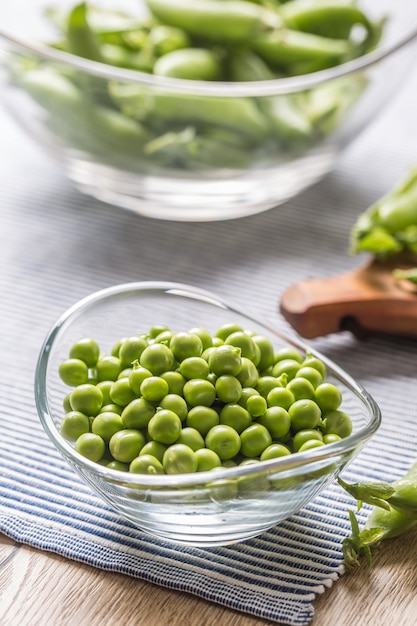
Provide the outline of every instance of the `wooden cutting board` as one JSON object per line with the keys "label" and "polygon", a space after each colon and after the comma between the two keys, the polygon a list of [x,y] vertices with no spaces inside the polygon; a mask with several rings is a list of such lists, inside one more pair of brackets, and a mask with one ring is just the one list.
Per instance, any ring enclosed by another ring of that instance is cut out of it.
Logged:
{"label": "wooden cutting board", "polygon": [[279,307],[282,315],[302,337],[313,338],[348,329],[361,339],[374,332],[417,337],[417,286],[410,281],[394,278],[392,271],[397,268],[406,269],[417,266],[417,259],[404,255],[396,255],[384,261],[373,258],[364,266],[345,274],[322,279],[302,281],[291,286],[282,294]]}

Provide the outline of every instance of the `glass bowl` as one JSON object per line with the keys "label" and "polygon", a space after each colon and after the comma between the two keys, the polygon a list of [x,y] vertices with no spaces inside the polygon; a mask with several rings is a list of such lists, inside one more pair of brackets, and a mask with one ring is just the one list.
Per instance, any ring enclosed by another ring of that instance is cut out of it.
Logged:
{"label": "glass bowl", "polygon": [[[85,298],[66,311],[55,324],[46,339],[40,353],[35,377],[35,395],[40,420],[49,438],[69,464],[106,503],[142,531],[175,543],[198,546],[226,545],[253,537],[280,523],[304,506],[322,491],[357,454],[380,426],[380,410],[365,389],[337,366],[313,350],[285,337],[272,328],[205,291],[184,284],[157,282],[140,282],[123,284],[104,289]],[[79,454],[73,445],[62,436],[60,426],[64,414],[63,401],[69,389],[61,380],[58,373],[59,364],[66,359],[73,343],[83,337],[93,337],[103,349],[109,349],[118,340],[160,323],[177,332],[200,326],[212,333],[223,324],[234,323],[270,339],[275,349],[290,348],[319,357],[327,367],[327,380],[337,385],[343,394],[342,409],[349,414],[353,425],[352,433],[344,438],[306,451],[293,453],[284,457],[198,472],[170,474],[140,474],[108,468]]]}
{"label": "glass bowl", "polygon": [[[415,56],[417,33],[417,4],[408,0],[361,0],[360,5],[373,20],[387,16],[382,38],[375,50],[339,66],[290,77],[247,82],[181,80],[88,60],[42,43],[56,40],[57,34],[42,18],[45,6],[53,5],[57,10],[74,5],[74,1],[16,0],[1,9],[0,44],[2,100],[19,125],[50,153],[80,190],[101,200],[153,218],[189,221],[203,221],[229,219],[255,214],[281,204],[319,180],[335,166],[338,155],[374,120],[405,82]],[[136,0],[113,1],[96,0],[94,6],[115,7],[140,16],[144,5]],[[291,123],[294,113],[299,122]]]}

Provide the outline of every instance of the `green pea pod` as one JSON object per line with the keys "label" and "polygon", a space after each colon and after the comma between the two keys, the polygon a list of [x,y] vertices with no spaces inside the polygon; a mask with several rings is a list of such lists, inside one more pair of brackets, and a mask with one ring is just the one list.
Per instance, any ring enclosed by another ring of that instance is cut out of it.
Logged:
{"label": "green pea pod", "polygon": [[82,2],[74,7],[69,14],[66,31],[67,42],[69,51],[73,54],[84,58],[100,62],[103,60],[98,40],[95,33],[88,23],[87,16],[87,6],[86,2]]}
{"label": "green pea pod", "polygon": [[314,134],[314,129],[308,117],[305,105],[303,94],[292,94],[287,95],[262,98],[259,102],[259,107],[266,117],[275,136],[291,144],[295,141],[298,145],[301,140],[304,143],[312,138]]}
{"label": "green pea pod", "polygon": [[146,47],[138,51],[133,51],[119,45],[104,43],[101,47],[101,53],[104,61],[109,64],[118,67],[140,71],[148,73],[152,73],[155,60],[152,49],[150,47]]}
{"label": "green pea pod", "polygon": [[142,120],[152,120],[159,123],[193,123],[228,128],[257,144],[268,136],[268,126],[264,118],[254,102],[248,98],[242,98],[238,99],[179,94],[154,91],[132,84],[121,84],[112,82],[109,87],[110,94],[114,101],[127,116]]}
{"label": "green pea pod", "polygon": [[266,62],[258,55],[250,49],[236,49],[229,60],[229,71],[232,80],[238,82],[244,82],[270,80],[279,77],[270,68]]}
{"label": "green pea pod", "polygon": [[350,58],[352,53],[352,45],[349,41],[341,39],[333,39],[299,31],[282,28],[268,33],[253,37],[250,42],[251,48],[273,67],[289,70],[294,65],[305,62],[325,62],[331,65],[339,64]]}
{"label": "green pea pod", "polygon": [[210,49],[190,48],[175,50],[160,57],[155,63],[152,72],[156,75],[182,79],[209,81],[222,79],[222,68],[217,54]]}
{"label": "green pea pod", "polygon": [[164,24],[181,28],[193,37],[200,37],[204,39],[226,42],[245,42],[256,34],[281,27],[282,22],[276,12],[259,5],[243,0],[200,0],[194,3],[187,0],[146,0],[146,4],[153,15]]}

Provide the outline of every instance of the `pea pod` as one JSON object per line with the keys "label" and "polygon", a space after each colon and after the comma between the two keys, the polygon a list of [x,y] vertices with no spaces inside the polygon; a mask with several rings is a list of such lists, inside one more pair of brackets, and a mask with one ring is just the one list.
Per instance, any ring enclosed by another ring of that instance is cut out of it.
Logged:
{"label": "pea pod", "polygon": [[75,55],[92,60],[101,62],[103,59],[100,49],[99,43],[95,33],[88,23],[87,16],[87,6],[86,2],[82,2],[74,7],[69,14],[66,30],[66,35],[69,52]]}
{"label": "pea pod", "polygon": [[200,0],[196,2],[189,2],[189,0],[146,0],[146,4],[153,15],[163,23],[183,29],[191,35],[205,39],[226,42],[245,42],[256,34],[281,27],[282,22],[277,13],[260,5],[242,0]]}
{"label": "pea pod", "polygon": [[263,116],[252,100],[243,98],[238,99],[213,97],[212,98],[196,95],[187,95],[154,91],[132,84],[111,83],[109,87],[110,93],[114,101],[127,116],[142,120],[150,119],[159,122],[194,123],[228,128],[246,137],[255,143],[259,143],[268,136],[268,126]]}
{"label": "pea pod", "polygon": [[222,68],[218,56],[211,50],[191,47],[185,49],[175,50],[160,57],[155,63],[153,69],[153,73],[157,75],[190,80],[200,80],[205,81],[216,80],[220,80],[222,76]]}

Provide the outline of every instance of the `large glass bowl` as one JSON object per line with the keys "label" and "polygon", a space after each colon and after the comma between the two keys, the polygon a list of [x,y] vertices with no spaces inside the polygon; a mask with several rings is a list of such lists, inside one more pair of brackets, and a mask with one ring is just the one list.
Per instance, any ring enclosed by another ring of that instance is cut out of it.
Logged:
{"label": "large glass bowl", "polygon": [[[284,337],[280,333],[205,291],[181,284],[157,282],[141,282],[124,284],[104,289],[80,301],[62,315],[49,333],[41,350],[37,367],[35,385],[36,403],[43,428],[57,449],[88,485],[122,516],[144,532],[182,544],[206,546],[223,545],[253,537],[280,523],[304,506],[325,488],[355,456],[378,428],[380,423],[380,410],[371,396],[344,371],[321,355],[327,367],[329,381],[338,385],[343,395],[342,408],[352,417],[353,433],[342,440],[309,450],[270,460],[207,471],[184,474],[144,475],[111,469],[89,460],[76,452],[73,445],[63,438],[59,428],[63,415],[63,400],[68,390],[58,376],[58,365],[65,359],[72,344],[82,337],[93,337],[107,350],[119,339],[160,323],[167,325],[175,332],[201,326],[212,332],[224,323],[236,322],[245,328],[268,337],[276,348],[291,347],[306,352],[306,347]],[[308,349],[309,353],[318,356],[315,351]]]}
{"label": "large glass bowl", "polygon": [[[44,45],[44,41],[55,41],[57,35],[42,18],[45,6],[64,7],[73,6],[76,0],[15,0],[0,9],[1,98],[11,114],[26,131],[49,152],[79,189],[102,200],[152,218],[198,221],[229,219],[257,213],[280,204],[319,180],[335,166],[337,157],[376,117],[405,82],[415,56],[417,33],[417,4],[411,0],[361,0],[360,5],[371,18],[387,17],[382,40],[374,51],[340,66],[294,77],[241,83],[183,80],[161,77],[87,60]],[[267,124],[261,112],[280,105],[286,108],[300,107],[309,129],[300,134]],[[139,0],[98,0],[93,4],[126,9],[136,15],[143,6]],[[30,74],[33,68],[41,68],[42,74]],[[74,93],[74,83],[82,90]]]}

